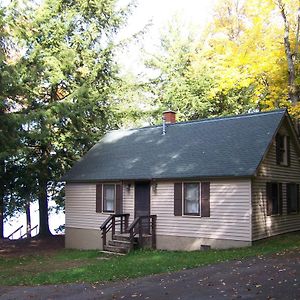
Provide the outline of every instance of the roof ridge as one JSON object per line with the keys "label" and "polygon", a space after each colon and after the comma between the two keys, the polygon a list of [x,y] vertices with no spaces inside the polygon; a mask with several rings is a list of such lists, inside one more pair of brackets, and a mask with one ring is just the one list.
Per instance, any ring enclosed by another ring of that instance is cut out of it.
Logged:
{"label": "roof ridge", "polygon": [[203,119],[194,120],[188,121],[179,122],[172,124],[168,124],[170,125],[185,124],[201,122],[206,122],[217,121],[226,120],[235,119],[258,116],[262,116],[267,114],[278,113],[282,113],[286,111],[286,109],[279,109],[275,110],[260,112],[247,113],[235,115],[222,116],[218,117],[214,117]]}
{"label": "roof ridge", "polygon": [[[278,109],[267,111],[262,111],[247,113],[235,115],[232,115],[207,118],[200,119],[187,121],[178,122],[170,124],[167,124],[167,126],[185,125],[197,123],[217,121],[224,120],[236,119],[248,117],[261,116],[268,114],[277,113],[282,113],[288,111],[284,108],[280,109]],[[125,129],[118,129],[121,130],[127,131],[136,130],[141,130],[146,129],[157,128],[162,126],[162,124],[158,124],[160,125],[152,125],[141,127]]]}

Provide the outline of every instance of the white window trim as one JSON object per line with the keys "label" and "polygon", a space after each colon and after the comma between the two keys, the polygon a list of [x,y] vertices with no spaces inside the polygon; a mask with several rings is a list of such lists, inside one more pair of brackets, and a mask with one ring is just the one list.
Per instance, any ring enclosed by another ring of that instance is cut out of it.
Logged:
{"label": "white window trim", "polygon": [[[103,214],[114,214],[116,210],[116,183],[103,183],[102,192],[102,210]],[[105,207],[104,204],[104,186],[107,185],[114,185],[114,210],[112,211],[105,211],[104,208]]]}
{"label": "white window trim", "polygon": [[287,139],[287,135],[283,134],[280,134],[283,139],[283,148],[280,149],[280,151],[283,150],[283,160],[278,164],[281,166],[288,166],[288,158]]}
{"label": "white window trim", "polygon": [[[190,181],[192,182],[187,181],[183,181],[182,184],[182,217],[194,218],[198,218],[201,217],[201,182],[197,181]],[[185,184],[198,184],[199,192],[199,213],[197,214],[192,214],[190,213],[186,214],[185,211],[185,193],[184,195]]]}

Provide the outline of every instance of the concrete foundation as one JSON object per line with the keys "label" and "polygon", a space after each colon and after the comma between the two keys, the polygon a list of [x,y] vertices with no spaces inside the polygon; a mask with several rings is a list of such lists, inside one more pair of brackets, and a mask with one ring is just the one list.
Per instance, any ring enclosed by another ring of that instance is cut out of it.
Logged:
{"label": "concrete foundation", "polygon": [[186,237],[176,236],[172,236],[159,235],[157,238],[157,249],[168,250],[183,250],[188,251],[208,249],[210,248],[217,249],[224,249],[251,246],[251,241],[246,241],[228,240],[220,239],[198,238]]}
{"label": "concrete foundation", "polygon": [[[183,250],[187,251],[200,250],[212,248],[217,249],[222,249],[242,247],[250,246],[252,242],[248,241],[227,240],[221,239],[195,238],[187,237],[175,236],[157,235],[157,249],[166,250]],[[65,244],[66,248],[77,249],[103,249],[101,233],[100,230],[93,229],[71,228],[65,228]],[[109,233],[107,236],[107,241],[112,238]],[[150,246],[147,243],[145,240],[145,247]]]}
{"label": "concrete foundation", "polygon": [[93,249],[102,249],[102,241],[101,234],[100,230],[92,229],[70,228],[66,227],[68,228],[65,228],[65,247],[71,249],[86,249],[84,250]]}

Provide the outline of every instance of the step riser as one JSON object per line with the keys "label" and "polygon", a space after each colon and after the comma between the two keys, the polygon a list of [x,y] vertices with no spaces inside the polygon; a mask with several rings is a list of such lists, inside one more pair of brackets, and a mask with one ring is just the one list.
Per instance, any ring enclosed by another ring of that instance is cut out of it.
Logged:
{"label": "step riser", "polygon": [[130,249],[118,247],[106,245],[106,246],[103,247],[105,251],[108,251],[118,253],[122,253],[126,254],[129,253]]}
{"label": "step riser", "polygon": [[130,248],[130,243],[128,242],[115,240],[111,240],[107,243],[111,246],[120,247],[126,248]]}
{"label": "step riser", "polygon": [[114,235],[113,238],[113,240],[121,241],[125,241],[129,242],[130,240],[130,238],[126,236],[116,235]]}

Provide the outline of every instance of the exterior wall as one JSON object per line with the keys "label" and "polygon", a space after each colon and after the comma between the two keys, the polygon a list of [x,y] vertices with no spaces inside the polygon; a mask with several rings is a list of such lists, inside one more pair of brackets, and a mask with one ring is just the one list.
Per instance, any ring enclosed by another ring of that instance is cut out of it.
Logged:
{"label": "exterior wall", "polygon": [[[151,187],[151,214],[157,214],[157,245],[159,249],[186,250],[193,250],[200,249],[201,245],[208,245],[218,248],[225,248],[241,246],[245,246],[251,244],[251,180],[217,180],[210,183],[210,208],[211,212],[210,217],[188,216],[174,216],[174,182],[157,182],[157,188],[155,193]],[[102,242],[99,227],[110,214],[96,213],[96,184],[76,183],[66,185],[66,248],[95,249],[102,248]],[[134,186],[132,182],[130,190],[126,189],[128,184],[124,183],[123,194],[123,211],[130,214],[130,222],[132,222],[134,217]]]}
{"label": "exterior wall", "polygon": [[[100,225],[107,219],[110,214],[108,213],[96,213],[96,183],[71,183],[66,185],[65,189],[66,195],[65,211],[66,211],[66,248],[93,249],[102,249],[102,242],[100,229]],[[124,213],[130,213],[130,222],[132,222],[134,215],[134,188],[131,184],[130,192],[126,188],[126,184],[124,184],[123,193],[123,207]]]}
{"label": "exterior wall", "polygon": [[[224,240],[229,241],[226,245],[230,247],[231,240],[234,247],[235,241],[242,241],[251,243],[251,180],[219,180],[210,182],[210,217],[188,216],[174,216],[174,182],[158,182],[157,191],[152,193],[151,202],[151,214],[157,214],[157,235],[164,237],[161,241],[158,237],[158,248],[165,249],[169,249],[168,244],[164,242],[168,236],[172,240],[179,237],[183,237],[190,238],[190,249],[200,249],[200,239],[212,246],[216,240]],[[175,248],[178,249],[184,249],[187,245],[179,247],[180,242]],[[198,242],[194,243],[197,238]]]}
{"label": "exterior wall", "polygon": [[[252,182],[252,222],[253,226],[252,231],[252,239],[256,240],[271,236],[296,230],[300,230],[300,214],[291,214],[287,215],[286,186],[286,183],[292,182],[300,184],[300,164],[299,157],[296,152],[296,148],[292,138],[291,137],[290,146],[291,162],[290,166],[280,166],[276,164],[276,145],[274,140],[265,158],[259,168],[256,176]],[[266,183],[271,181],[283,183],[282,187],[283,199],[283,211],[282,215],[271,216],[267,216],[266,187]],[[279,131],[282,134],[288,134],[287,126],[285,123]]]}

